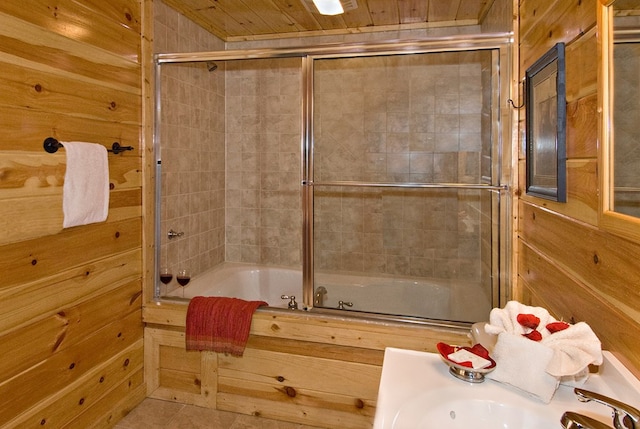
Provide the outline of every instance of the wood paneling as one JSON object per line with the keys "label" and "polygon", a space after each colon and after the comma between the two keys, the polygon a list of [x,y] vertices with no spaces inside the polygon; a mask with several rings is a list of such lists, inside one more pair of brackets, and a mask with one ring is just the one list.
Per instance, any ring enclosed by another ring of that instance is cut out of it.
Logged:
{"label": "wood paneling", "polygon": [[[0,356],[0,391],[4,397],[0,412],[0,424],[4,427],[110,427],[144,397],[142,338],[142,170],[141,166],[142,66],[142,1],[134,0],[95,1],[35,0],[31,2],[5,2],[0,5],[0,212],[3,234],[0,240],[0,265],[3,269],[3,281],[0,287],[0,341],[8,350]],[[63,148],[56,154],[47,154],[41,145],[49,135],[64,141],[89,141],[111,147],[113,141],[136,149],[121,155],[109,155],[110,204],[107,222],[62,229],[62,190],[67,165]]]}
{"label": "wood paneling", "polygon": [[[527,304],[553,309],[555,318],[575,322],[584,321],[593,327],[594,331],[601,341],[604,349],[615,350],[617,356],[638,376],[640,375],[633,362],[640,360],[640,344],[633,340],[640,335],[640,327],[631,315],[625,314],[625,309],[613,304],[597,290],[593,290],[566,271],[566,267],[560,266],[544,258],[538,250],[521,243],[519,264],[521,268],[521,285],[528,293],[528,298],[524,300]],[[601,323],[605,321],[615,321],[615,323]]]}
{"label": "wood paneling", "polygon": [[196,404],[218,409],[262,416],[279,420],[330,428],[357,428],[370,427],[373,420],[385,347],[399,347],[418,350],[435,351],[437,342],[442,341],[454,344],[467,344],[466,330],[438,327],[383,324],[354,320],[343,320],[298,312],[278,312],[258,310],[254,315],[249,338],[244,354],[241,358],[206,352],[194,354],[185,350],[184,329],[186,304],[145,305],[145,322],[154,324],[145,328],[147,361],[146,374],[150,395],[157,398]]}
{"label": "wood paneling", "polygon": [[[76,417],[85,420],[89,417],[95,422],[107,412],[116,409],[116,405],[124,398],[129,398],[133,390],[142,390],[142,396],[138,401],[145,397],[144,382],[142,378],[143,358],[143,349],[142,340],[138,340],[136,343],[114,356],[102,365],[94,368],[81,377],[58,392],[50,399],[39,404],[28,413],[22,415],[8,423],[6,427],[39,427],[44,425],[52,427],[62,427],[68,422]],[[90,427],[91,425],[79,426],[75,425],[71,427]]]}
{"label": "wood paneling", "polygon": [[[520,54],[520,75],[523,75],[525,70],[554,45],[559,42],[569,43],[583,33],[585,33],[595,26],[597,0],[564,1],[554,0],[525,0],[520,6],[521,25]],[[532,7],[539,12],[530,11]]]}
{"label": "wood paneling", "polygon": [[[518,207],[517,240],[515,247],[518,252],[516,298],[528,304],[546,307],[557,317],[570,321],[584,321],[590,324],[603,343],[603,347],[614,352],[636,375],[640,376],[640,350],[634,340],[640,332],[640,293],[637,289],[640,279],[637,262],[640,257],[640,243],[632,239],[613,235],[602,227],[600,214],[600,173],[599,127],[602,96],[598,82],[599,33],[603,30],[596,28],[599,1],[523,0],[520,4],[520,68],[517,75],[522,77],[527,67],[557,42],[566,42],[567,90],[567,175],[568,203],[558,203],[522,194]],[[520,153],[519,180],[522,192],[525,184],[525,155]]]}

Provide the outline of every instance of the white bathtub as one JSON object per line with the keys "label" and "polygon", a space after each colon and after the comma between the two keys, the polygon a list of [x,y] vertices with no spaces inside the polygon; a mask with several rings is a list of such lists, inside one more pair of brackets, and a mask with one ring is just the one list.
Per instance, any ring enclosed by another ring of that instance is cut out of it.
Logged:
{"label": "white bathtub", "polygon": [[302,296],[302,275],[300,270],[281,267],[259,266],[235,263],[225,263],[213,269],[194,277],[185,288],[179,288],[169,295],[178,297],[191,298],[198,296],[218,296],[233,297],[246,300],[258,300],[267,302],[272,307],[286,307],[289,301],[281,299],[282,295],[294,295],[301,308]]}
{"label": "white bathtub", "polygon": [[[339,301],[344,301],[344,310],[407,316],[423,317],[435,319],[451,320],[452,288],[448,285],[426,280],[371,277],[355,275],[317,273],[315,279],[315,290],[322,286],[326,289],[321,307],[335,309],[339,308]],[[187,287],[175,290],[170,296],[189,298],[196,296],[221,296],[234,297],[247,300],[261,300],[267,302],[270,307],[287,307],[288,300],[280,299],[282,295],[295,296],[300,310],[305,306],[302,300],[302,271],[284,267],[260,266],[237,263],[226,263],[193,278]]]}
{"label": "white bathtub", "polygon": [[450,320],[451,316],[451,288],[446,284],[439,284],[431,280],[387,277],[374,277],[345,274],[332,274],[322,273],[315,276],[315,292],[320,287],[326,288],[326,293],[323,297],[323,307],[337,308],[342,300],[344,309],[396,315],[423,317]]}

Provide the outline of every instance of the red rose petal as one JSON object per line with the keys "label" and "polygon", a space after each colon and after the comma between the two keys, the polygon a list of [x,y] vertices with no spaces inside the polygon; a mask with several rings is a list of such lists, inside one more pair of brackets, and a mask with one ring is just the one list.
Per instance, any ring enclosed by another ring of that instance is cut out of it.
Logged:
{"label": "red rose petal", "polygon": [[464,348],[466,349],[472,353],[485,359],[489,359],[489,353],[487,349],[480,344],[479,343],[474,345],[474,346],[470,348],[466,347]]}
{"label": "red rose petal", "polygon": [[527,334],[523,334],[523,336],[533,341],[540,341],[542,340],[542,336],[540,332],[536,330],[534,330]]}
{"label": "red rose petal", "polygon": [[566,322],[560,321],[556,322],[553,322],[546,325],[546,329],[551,333],[553,333],[567,329],[570,325]]}
{"label": "red rose petal", "polygon": [[525,327],[532,329],[536,329],[539,325],[540,323],[540,319],[536,316],[532,314],[522,314],[522,313],[517,315],[517,319],[518,323]]}
{"label": "red rose petal", "polygon": [[446,357],[450,354],[456,351],[455,347],[452,346],[442,342],[438,342],[440,343],[437,343],[437,348],[441,355],[445,356]]}

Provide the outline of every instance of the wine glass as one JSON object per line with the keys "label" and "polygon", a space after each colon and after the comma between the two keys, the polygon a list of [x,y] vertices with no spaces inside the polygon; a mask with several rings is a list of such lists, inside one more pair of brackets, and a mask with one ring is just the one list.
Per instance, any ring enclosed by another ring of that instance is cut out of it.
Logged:
{"label": "wine glass", "polygon": [[187,285],[190,281],[190,274],[188,270],[184,269],[179,271],[177,276],[176,277],[177,282],[183,287]]}
{"label": "wine glass", "polygon": [[168,267],[164,267],[160,269],[160,281],[164,284],[166,285],[170,283],[173,278],[173,275]]}

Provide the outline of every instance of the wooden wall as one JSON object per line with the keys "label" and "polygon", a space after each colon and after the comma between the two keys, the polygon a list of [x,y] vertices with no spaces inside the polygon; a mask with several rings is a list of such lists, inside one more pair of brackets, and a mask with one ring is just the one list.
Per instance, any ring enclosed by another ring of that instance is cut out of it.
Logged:
{"label": "wooden wall", "polygon": [[[142,281],[142,150],[144,143],[142,128],[142,33],[145,3],[141,0],[84,1],[63,0],[59,1],[0,2],[0,223],[0,266],[3,270],[0,285],[0,427],[112,427],[121,416],[145,397],[143,378]],[[43,140],[50,135],[62,141],[90,141],[110,147],[113,141],[136,149],[120,155],[109,154],[111,195],[107,222],[62,230],[62,188],[66,166],[64,149],[50,155],[43,150]]]}
{"label": "wooden wall", "polygon": [[[598,0],[569,1],[565,0],[521,0],[520,5],[519,78],[523,78],[526,69],[557,42],[566,42],[567,97],[567,203],[557,203],[525,195],[525,158],[522,150],[524,142],[519,141],[519,193],[517,239],[517,270],[516,297],[530,304],[546,307],[556,316],[568,321],[584,321],[590,324],[603,343],[603,347],[614,352],[636,375],[640,375],[640,345],[636,340],[640,334],[640,270],[637,262],[640,258],[640,244],[627,237],[610,234],[601,225],[599,196],[602,191],[599,174],[599,101],[601,97],[599,83]],[[524,108],[520,116],[520,129],[524,129]]]}

